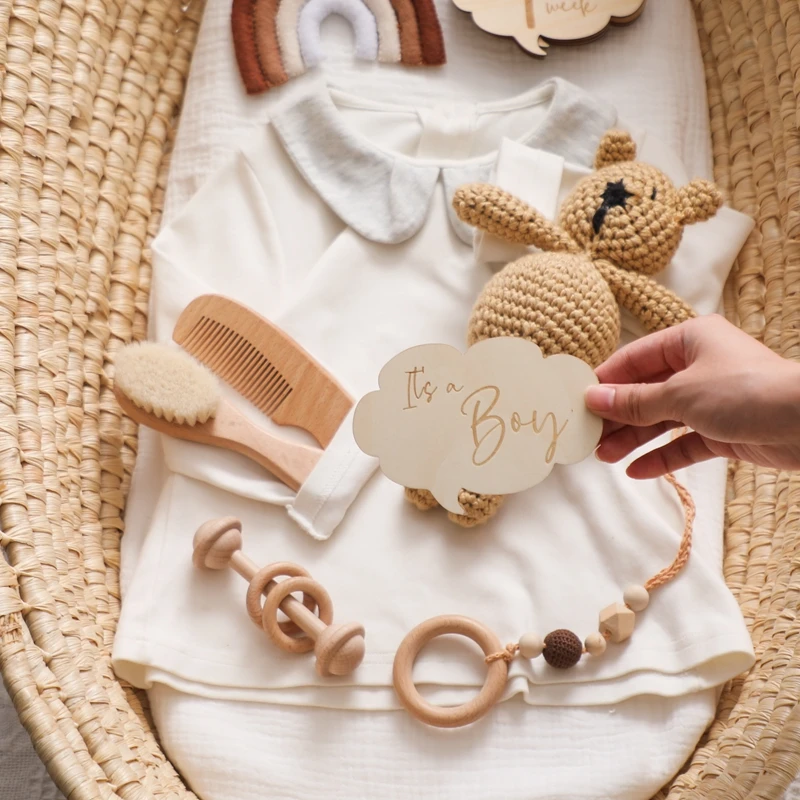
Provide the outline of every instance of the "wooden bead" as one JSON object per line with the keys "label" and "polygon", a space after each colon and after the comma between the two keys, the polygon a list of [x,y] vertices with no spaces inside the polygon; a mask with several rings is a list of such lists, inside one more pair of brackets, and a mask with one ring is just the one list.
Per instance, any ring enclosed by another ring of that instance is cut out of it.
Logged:
{"label": "wooden bead", "polygon": [[612,642],[617,643],[625,641],[632,635],[635,624],[635,613],[622,603],[614,603],[601,611],[599,629],[601,633],[606,635]]}
{"label": "wooden bead", "polygon": [[587,637],[585,641],[585,647],[587,652],[592,656],[601,656],[606,650],[607,646],[607,642],[604,636],[599,632],[594,632]]}
{"label": "wooden bead", "polygon": [[545,648],[543,652],[544,658],[550,666],[559,669],[567,669],[578,663],[583,653],[583,645],[578,637],[571,631],[564,629],[559,629],[548,634],[544,640]]}
{"label": "wooden bead", "polygon": [[523,658],[532,659],[536,658],[542,654],[545,646],[544,641],[540,636],[534,633],[526,633],[519,639],[519,653]]}
{"label": "wooden bead", "polygon": [[640,612],[646,609],[649,604],[649,593],[643,586],[635,585],[630,585],[624,590],[623,598],[626,605],[635,612]]}
{"label": "wooden bead", "polygon": [[365,653],[364,627],[358,623],[346,623],[337,625],[330,625],[322,631],[315,644],[316,670],[323,677],[348,675],[358,667],[363,660]]}
{"label": "wooden bead", "polygon": [[224,517],[210,520],[199,527],[195,534],[193,542],[193,562],[196,567],[217,570],[224,569],[228,567],[235,552],[241,550],[242,545],[241,522],[235,517]]}

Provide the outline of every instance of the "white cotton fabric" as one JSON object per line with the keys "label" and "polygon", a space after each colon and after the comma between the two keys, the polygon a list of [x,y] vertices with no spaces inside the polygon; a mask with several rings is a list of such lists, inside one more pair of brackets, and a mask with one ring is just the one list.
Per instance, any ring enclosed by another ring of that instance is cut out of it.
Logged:
{"label": "white cotton fabric", "polygon": [[[399,244],[419,232],[426,222],[439,179],[449,199],[458,185],[489,179],[497,157],[497,146],[504,135],[515,136],[520,146],[555,153],[568,162],[590,168],[600,137],[618,121],[614,109],[559,79],[551,79],[538,88],[507,100],[480,104],[450,103],[424,110],[365,100],[339,92],[328,92],[307,83],[294,90],[272,113],[271,124],[294,164],[335,214],[363,237],[379,244]],[[469,245],[473,240],[474,229],[458,220],[448,200],[446,212],[458,236]],[[374,144],[366,134],[376,127],[378,136],[392,146],[391,152]]]}
{"label": "white cotton fabric", "polygon": [[[237,634],[202,650],[215,661],[227,652],[260,658],[271,649],[243,614],[243,581],[225,576],[212,592],[186,590],[192,519],[173,507],[165,531],[152,523],[163,511],[154,499],[168,481],[195,484],[209,458],[204,447],[181,459],[182,476],[171,474],[159,438],[143,430],[123,545],[122,576],[124,601],[119,642],[133,660],[117,659],[118,670],[133,670],[143,685],[154,682],[150,694],[162,742],[176,765],[206,800],[256,797],[327,798],[343,796],[393,800],[400,794],[446,799],[509,797],[554,800],[573,798],[647,798],[681,766],[713,714],[715,691],[704,687],[749,663],[749,646],[734,603],[715,607],[720,568],[724,467],[717,463],[701,476],[685,475],[699,503],[698,539],[690,572],[659,596],[678,622],[665,633],[673,638],[684,619],[717,613],[724,641],[711,647],[718,655],[683,676],[664,677],[676,664],[671,652],[653,691],[693,692],[672,697],[647,694],[647,680],[623,669],[612,691],[631,700],[589,706],[603,696],[605,681],[593,683],[585,673],[576,684],[540,684],[541,675],[518,676],[509,690],[518,696],[501,704],[481,723],[458,732],[424,729],[401,711],[357,711],[348,695],[373,707],[386,701],[385,686],[314,692],[316,705],[350,705],[349,711],[305,705],[307,686],[272,690],[269,703],[253,701],[266,691],[179,678],[210,631],[192,629],[192,644],[182,652],[186,622],[196,618],[214,627],[221,620]],[[545,62],[527,58],[512,42],[485,35],[447,2],[438,5],[448,47],[449,65],[434,71],[352,65],[351,39],[333,19],[323,27],[327,68],[341,85],[359,94],[416,105],[423,125],[400,125],[390,145],[397,150],[425,139],[456,142],[442,133],[451,108],[511,95],[554,73],[574,79],[603,99],[614,101],[636,128],[655,130],[685,161],[691,174],[709,175],[710,159],[702,68],[689,3],[651,4],[634,27],[613,31],[592,47],[552,49]],[[402,547],[407,555],[430,540],[439,543],[399,593],[375,591],[372,570],[390,562],[400,574],[408,567],[393,562],[392,541],[380,524],[364,529],[365,546],[347,564],[353,587],[334,585],[350,515],[374,495],[362,493],[340,521],[332,503],[317,504],[325,490],[315,488],[301,499],[234,459],[223,466],[240,498],[199,485],[200,502],[224,496],[222,513],[239,513],[240,502],[259,511],[244,523],[246,547],[257,562],[295,556],[331,590],[338,619],[368,620],[373,602],[396,625],[398,611],[427,617],[441,609],[416,605],[418,591],[455,587],[449,611],[474,614],[511,639],[528,623],[546,631],[550,618],[512,620],[504,599],[486,595],[478,608],[463,594],[497,531],[465,532],[404,506],[396,488],[376,476],[366,486],[387,486],[404,524]],[[265,309],[297,291],[305,276],[295,265],[341,229],[341,221],[308,185],[296,183],[294,163],[281,157],[268,165],[272,188],[290,187],[291,207],[303,205],[309,225],[287,245],[278,248],[273,233],[286,230],[285,201],[266,203],[251,171],[240,162],[225,179],[246,199],[224,220],[232,226],[228,246],[215,254],[226,292]],[[257,99],[243,96],[230,49],[219,45],[228,34],[229,2],[212,0],[206,8],[172,165],[165,218],[172,221],[215,169],[225,164],[249,131],[259,133],[272,106],[290,92],[276,91]],[[534,588],[528,612],[543,610],[574,629],[596,624],[596,599],[572,617],[571,589],[583,590],[578,563],[594,561],[593,576],[614,575],[613,587],[593,582],[597,595],[618,594],[623,571],[649,573],[674,554],[681,513],[668,488],[646,489],[624,518],[642,528],[632,548],[617,552],[612,538],[597,537],[595,549],[573,548],[573,519],[583,516],[580,493],[592,481],[581,480],[571,514],[552,517],[559,539],[545,537],[542,558],[564,585],[552,591],[532,572],[523,579]],[[730,259],[709,265],[709,244],[685,240],[686,259],[674,286],[706,311],[714,309]],[[288,268],[244,278],[235,267],[249,254],[236,235],[250,231],[257,220],[263,259]],[[447,682],[473,683],[481,669],[459,649],[448,665]],[[388,113],[372,114],[368,103],[364,114],[345,113],[369,140],[380,140]],[[174,646],[167,670],[152,665],[154,629],[163,629]],[[173,320],[183,305],[155,287],[157,316]],[[656,605],[647,611],[623,659],[642,643],[646,616],[659,629],[663,618]],[[690,606],[667,595],[687,582],[696,587]],[[315,542],[296,526],[305,519],[307,530],[335,530],[328,542]],[[216,284],[189,277],[188,294],[212,290]],[[598,511],[600,518],[629,497],[623,489]],[[493,147],[517,140],[519,131],[500,131]],[[526,574],[525,556],[517,554],[512,575]],[[678,636],[678,661],[695,633]],[[143,591],[152,591],[161,601],[138,605]],[[177,588],[170,598],[160,596],[164,581]],[[457,694],[438,689],[431,696],[453,700]],[[531,513],[519,541],[536,534],[529,526]],[[441,225],[463,243],[464,232]],[[466,158],[459,141],[452,158]],[[453,326],[462,337],[466,316]],[[306,662],[305,680],[314,677]]]}
{"label": "white cotton fabric", "polygon": [[479,800],[649,800],[688,758],[714,711],[715,697],[708,691],[673,700],[656,697],[639,697],[612,707],[578,708],[529,708],[520,703],[501,703],[481,723],[454,731],[424,727],[403,712],[345,712],[322,709],[299,709],[242,702],[202,700],[159,685],[149,692],[155,723],[173,763],[203,800],[397,800],[403,798]]}

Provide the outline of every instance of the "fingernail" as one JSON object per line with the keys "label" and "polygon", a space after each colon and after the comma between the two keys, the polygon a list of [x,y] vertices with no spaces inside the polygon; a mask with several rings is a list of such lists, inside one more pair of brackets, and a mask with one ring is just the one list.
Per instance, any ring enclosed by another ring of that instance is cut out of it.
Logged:
{"label": "fingernail", "polygon": [[611,450],[606,442],[601,442],[595,450],[594,453],[596,459],[601,462],[611,464],[615,463],[620,459],[615,456],[612,445]]}
{"label": "fingernail", "polygon": [[601,385],[596,385],[588,388],[585,395],[585,401],[588,408],[593,410],[602,412],[612,410],[614,403],[616,390],[612,387]]}

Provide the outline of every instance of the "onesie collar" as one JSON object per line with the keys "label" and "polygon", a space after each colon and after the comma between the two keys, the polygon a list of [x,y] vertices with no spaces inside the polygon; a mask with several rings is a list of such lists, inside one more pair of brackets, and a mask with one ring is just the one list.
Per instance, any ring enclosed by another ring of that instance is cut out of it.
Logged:
{"label": "onesie collar", "polygon": [[[411,238],[423,225],[440,176],[448,198],[464,183],[490,181],[498,152],[459,161],[420,159],[382,148],[349,126],[334,102],[330,89],[321,83],[313,83],[287,98],[272,114],[271,122],[286,151],[301,174],[340,219],[366,239],[382,244],[397,244]],[[591,167],[600,137],[617,122],[615,109],[566,81],[554,77],[523,95],[500,102],[476,104],[477,110],[497,114],[540,104],[549,105],[535,128],[516,138],[518,143],[558,155],[571,163]],[[450,221],[461,239],[472,244],[473,230],[459,221],[450,208]],[[360,108],[370,104],[356,99]],[[376,106],[376,113],[386,106]]]}

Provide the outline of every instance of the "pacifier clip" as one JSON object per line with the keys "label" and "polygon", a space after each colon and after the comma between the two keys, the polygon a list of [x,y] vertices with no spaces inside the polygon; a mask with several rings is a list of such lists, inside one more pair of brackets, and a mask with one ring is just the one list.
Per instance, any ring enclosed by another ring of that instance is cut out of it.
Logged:
{"label": "pacifier clip", "polygon": [[[635,626],[636,614],[645,610],[649,603],[651,592],[669,582],[679,574],[689,559],[696,508],[689,492],[670,473],[664,477],[675,488],[684,510],[684,529],[676,556],[673,562],[641,585],[631,585],[624,590],[622,601],[611,604],[600,612],[598,630],[589,634],[583,643],[573,631],[565,629],[554,630],[543,637],[536,633],[524,633],[517,642],[503,646],[494,632],[476,620],[461,615],[442,615],[426,620],[407,634],[396,652],[393,668],[393,684],[397,695],[404,708],[418,720],[435,727],[454,728],[470,724],[481,718],[501,699],[507,683],[510,662],[516,657],[532,659],[542,656],[549,665],[560,670],[574,667],[583,656],[600,657],[606,652],[608,642],[618,644],[630,638]],[[412,673],[414,664],[422,649],[434,639],[445,635],[461,635],[474,641],[484,653],[487,672],[483,687],[473,699],[461,705],[444,707],[434,705],[423,698],[413,681]]]}

